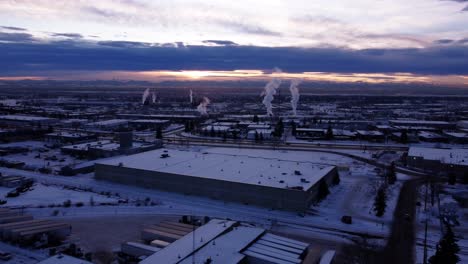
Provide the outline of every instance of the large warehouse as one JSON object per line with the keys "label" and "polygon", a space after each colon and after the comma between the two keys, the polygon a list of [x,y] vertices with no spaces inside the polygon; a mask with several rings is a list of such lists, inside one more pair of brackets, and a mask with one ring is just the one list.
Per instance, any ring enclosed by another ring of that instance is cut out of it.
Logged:
{"label": "large warehouse", "polygon": [[311,203],[315,201],[317,196],[319,183],[321,179],[330,185],[337,174],[337,169],[333,166],[315,164],[308,162],[299,162],[254,156],[220,153],[207,149],[200,151],[158,149],[156,150],[99,162],[95,167],[95,177],[99,179],[187,194],[205,196],[215,199],[245,203],[280,209],[303,211],[307,209]]}

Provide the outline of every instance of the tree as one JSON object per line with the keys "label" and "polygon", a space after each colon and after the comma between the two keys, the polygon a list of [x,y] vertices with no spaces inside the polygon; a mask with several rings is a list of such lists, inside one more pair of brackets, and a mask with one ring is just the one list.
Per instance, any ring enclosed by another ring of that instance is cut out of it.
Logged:
{"label": "tree", "polygon": [[254,115],[253,120],[254,123],[258,123],[259,122],[259,118],[258,115]]}
{"label": "tree", "polygon": [[449,172],[448,177],[448,182],[450,185],[454,185],[456,182],[456,174],[453,172]]}
{"label": "tree", "polygon": [[216,134],[215,133],[214,127],[212,126],[211,125],[210,133],[210,137],[215,137]]}
{"label": "tree", "polygon": [[161,127],[158,127],[156,131],[156,138],[158,139],[162,139],[163,137],[162,131]]}
{"label": "tree", "polygon": [[326,198],[330,192],[328,186],[328,184],[323,180],[321,180],[319,184],[318,192],[318,196],[317,197],[319,201],[320,201]]}
{"label": "tree", "polygon": [[329,125],[326,132],[326,139],[330,140],[333,139],[334,135],[333,134],[333,130],[331,126],[332,125]]}
{"label": "tree", "polygon": [[436,253],[429,259],[429,263],[434,264],[456,264],[461,260],[457,254],[460,250],[459,245],[458,247],[457,241],[451,228],[448,224],[445,229],[447,229],[445,234],[439,242],[436,247]]}
{"label": "tree", "polygon": [[464,184],[468,184],[468,172],[467,170],[464,174],[463,178],[463,182]]}
{"label": "tree", "polygon": [[255,131],[255,136],[254,134],[255,142],[257,142],[259,141],[259,135],[258,131]]}
{"label": "tree", "polygon": [[337,185],[339,184],[341,180],[340,181],[340,177],[338,173],[337,172],[333,179],[333,185]]}
{"label": "tree", "polygon": [[223,142],[226,142],[227,138],[227,133],[225,130],[222,135],[222,138]]}
{"label": "tree", "polygon": [[259,141],[262,142],[264,141],[264,138],[263,133],[259,133]]}
{"label": "tree", "polygon": [[296,131],[297,127],[296,129],[296,123],[293,121],[291,121],[291,127],[292,135],[295,136],[296,135]]}
{"label": "tree", "polygon": [[403,130],[400,136],[400,141],[403,143],[407,143],[408,141],[408,137],[407,130]]}
{"label": "tree", "polygon": [[393,184],[395,183],[397,179],[396,174],[395,164],[393,161],[389,167],[388,166],[387,175],[387,181],[389,184]]}
{"label": "tree", "polygon": [[184,125],[184,131],[186,132],[190,132],[191,128],[190,130],[190,121],[186,121]]}
{"label": "tree", "polygon": [[386,205],[386,201],[387,197],[386,195],[386,191],[384,187],[380,187],[375,198],[373,211],[374,210],[376,216],[381,217],[385,213]]}

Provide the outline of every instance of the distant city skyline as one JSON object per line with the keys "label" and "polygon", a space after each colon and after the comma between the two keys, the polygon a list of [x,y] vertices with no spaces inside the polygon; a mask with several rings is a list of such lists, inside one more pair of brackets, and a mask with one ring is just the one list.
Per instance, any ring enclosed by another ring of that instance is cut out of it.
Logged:
{"label": "distant city skyline", "polygon": [[13,1],[7,0],[0,3],[0,80],[43,79],[80,80],[125,79],[155,81],[187,79],[225,80],[242,78],[268,78],[274,66],[282,69],[281,77],[324,81],[381,83],[390,82],[405,83],[418,82],[454,86],[468,87],[468,0],[416,0],[374,1],[370,0],[348,1],[238,1],[234,2],[216,1],[142,1],[131,0],[105,1]]}

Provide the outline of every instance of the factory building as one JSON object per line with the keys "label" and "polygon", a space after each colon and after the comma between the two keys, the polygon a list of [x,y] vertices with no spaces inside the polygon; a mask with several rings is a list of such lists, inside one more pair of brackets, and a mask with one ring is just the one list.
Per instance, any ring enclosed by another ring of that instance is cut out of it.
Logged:
{"label": "factory building", "polygon": [[[212,219],[207,223],[193,230],[176,240],[159,246],[133,245],[138,247],[138,251],[129,251],[137,253],[146,250],[146,253],[155,252],[140,262],[141,264],[160,263],[172,264],[179,263],[195,263],[199,264],[208,263],[219,263],[230,264],[247,263],[270,264],[277,263],[292,264],[294,263],[298,264],[303,263],[308,251],[309,244],[295,240],[271,234],[264,229],[251,226],[239,222],[219,219]],[[125,245],[126,250],[129,245]]]}
{"label": "factory building", "polygon": [[459,176],[465,177],[465,173],[468,172],[468,149],[449,149],[431,148],[415,147],[411,147],[408,152],[407,161],[407,166],[412,167],[419,168],[424,170],[439,173],[450,173],[452,172]]}
{"label": "factory building", "polygon": [[297,211],[305,211],[317,199],[318,187],[322,181],[330,185],[338,172],[335,166],[316,164],[250,156],[218,153],[209,149],[204,152],[176,150],[159,149],[133,155],[97,162],[95,166],[95,178],[101,180],[107,180],[126,184],[158,189],[192,195],[206,196],[210,198],[262,206],[270,208]]}
{"label": "factory building", "polygon": [[0,123],[5,124],[3,125],[22,126],[26,125],[31,126],[48,126],[54,124],[58,122],[58,120],[56,119],[45,117],[36,116],[18,115],[4,115],[0,116]]}

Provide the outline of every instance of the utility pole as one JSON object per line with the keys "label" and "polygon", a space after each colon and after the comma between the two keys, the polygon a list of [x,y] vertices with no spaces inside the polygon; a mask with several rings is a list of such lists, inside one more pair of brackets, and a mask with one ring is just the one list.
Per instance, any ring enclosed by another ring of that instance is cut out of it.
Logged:
{"label": "utility pole", "polygon": [[424,244],[424,249],[423,260],[423,264],[427,264],[427,242],[428,224],[427,208],[428,190],[428,176],[426,176],[425,191],[424,211],[425,215],[425,225]]}

